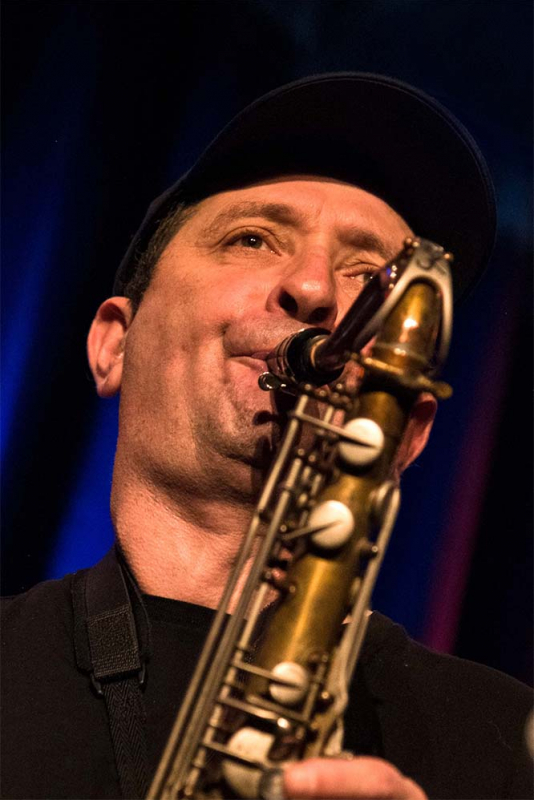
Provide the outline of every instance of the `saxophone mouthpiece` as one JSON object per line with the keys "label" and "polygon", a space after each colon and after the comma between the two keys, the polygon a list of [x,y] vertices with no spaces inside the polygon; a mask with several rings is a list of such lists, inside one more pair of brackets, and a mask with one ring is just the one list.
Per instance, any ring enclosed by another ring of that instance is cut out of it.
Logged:
{"label": "saxophone mouthpiece", "polygon": [[260,376],[260,387],[268,390],[289,388],[287,384],[310,383],[319,386],[335,381],[342,374],[344,363],[335,363],[334,367],[319,365],[316,356],[317,348],[330,336],[330,331],[322,328],[306,328],[291,335],[285,339],[272,351],[267,355],[266,361],[269,371]]}

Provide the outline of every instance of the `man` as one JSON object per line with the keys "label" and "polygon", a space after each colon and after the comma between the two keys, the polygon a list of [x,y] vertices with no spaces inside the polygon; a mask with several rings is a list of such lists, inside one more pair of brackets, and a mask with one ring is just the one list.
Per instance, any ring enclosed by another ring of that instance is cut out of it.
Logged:
{"label": "man", "polygon": [[[458,257],[455,287],[464,292],[475,280],[491,250],[494,225],[493,197],[483,160],[463,128],[434,101],[390,79],[348,74],[313,78],[278,90],[249,107],[217,138],[194,168],[151,207],[117,274],[114,295],[100,306],[88,337],[88,354],[98,393],[105,398],[121,391],[120,424],[111,501],[118,550],[93,569],[35,589],[8,602],[4,624],[5,660],[4,796],[9,797],[140,797],[155,768],[251,514],[286,418],[281,403],[257,387],[267,352],[288,335],[307,325],[333,329],[366,283],[413,232],[441,243]],[[530,701],[525,687],[492,671],[427,652],[386,619],[374,614],[353,686],[354,702],[347,712],[345,745],[357,755],[352,759],[318,759],[290,766],[266,790],[267,797],[422,798],[525,797],[529,791],[522,732]],[[422,394],[415,406],[395,465],[399,472],[423,449],[434,416],[434,399]]]}

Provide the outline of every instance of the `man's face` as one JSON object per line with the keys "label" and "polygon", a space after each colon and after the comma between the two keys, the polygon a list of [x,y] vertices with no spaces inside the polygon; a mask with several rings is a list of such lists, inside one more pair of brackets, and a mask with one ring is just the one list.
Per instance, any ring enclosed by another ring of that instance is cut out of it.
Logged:
{"label": "man's face", "polygon": [[314,177],[290,177],[217,194],[202,201],[164,251],[126,338],[121,405],[121,443],[140,470],[171,485],[189,485],[200,490],[215,481],[225,491],[251,493],[253,467],[263,467],[280,432],[281,416],[271,395],[258,388],[258,377],[265,368],[264,356],[288,335],[306,326],[335,327],[363,287],[367,279],[400,249],[403,239],[411,233],[406,223],[382,200],[352,185]]}

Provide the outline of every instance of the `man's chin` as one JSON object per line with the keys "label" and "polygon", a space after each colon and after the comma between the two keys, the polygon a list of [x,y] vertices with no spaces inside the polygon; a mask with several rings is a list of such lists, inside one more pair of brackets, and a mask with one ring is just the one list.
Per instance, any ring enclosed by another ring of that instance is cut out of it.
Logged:
{"label": "man's chin", "polygon": [[237,457],[244,461],[250,466],[263,471],[269,468],[275,456],[281,441],[287,418],[283,419],[280,415],[274,415],[270,412],[260,411],[254,417],[253,425],[247,437],[248,441]]}
{"label": "man's chin", "polygon": [[[289,418],[288,413],[294,405],[293,399],[289,398],[290,402],[274,402],[274,395],[270,407],[256,408],[247,407],[243,404],[234,408],[233,418],[228,427],[223,424],[216,425],[214,419],[209,427],[211,432],[210,443],[212,448],[234,461],[245,465],[255,473],[254,484],[258,483],[258,475],[262,482],[267,475],[283,437]],[[226,429],[226,435],[214,438],[213,431],[217,426],[221,432]],[[214,442],[218,440],[219,446]]]}
{"label": "man's chin", "polygon": [[271,408],[258,411],[253,415],[253,430],[261,433],[255,444],[253,462],[254,466],[261,468],[269,467],[278,449],[290,418],[290,413],[295,407],[297,398],[291,394],[274,391],[271,395]]}

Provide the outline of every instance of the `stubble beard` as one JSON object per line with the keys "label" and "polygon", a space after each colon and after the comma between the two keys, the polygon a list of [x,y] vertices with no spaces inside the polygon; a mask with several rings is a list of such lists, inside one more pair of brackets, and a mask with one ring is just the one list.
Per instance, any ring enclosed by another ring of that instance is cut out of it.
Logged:
{"label": "stubble beard", "polygon": [[209,412],[201,417],[196,416],[192,423],[193,433],[199,458],[204,453],[205,469],[219,472],[221,481],[229,495],[246,502],[256,501],[275,457],[284,433],[287,418],[286,414],[278,412],[273,402],[273,410],[259,410],[251,404],[241,403],[234,398],[224,410],[221,416]]}

